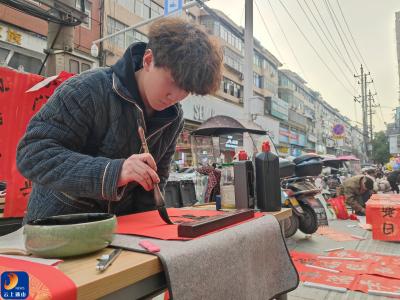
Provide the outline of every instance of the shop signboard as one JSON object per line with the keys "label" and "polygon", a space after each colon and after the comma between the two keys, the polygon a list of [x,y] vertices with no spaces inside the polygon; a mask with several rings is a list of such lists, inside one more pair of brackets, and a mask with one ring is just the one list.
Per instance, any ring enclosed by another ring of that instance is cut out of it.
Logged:
{"label": "shop signboard", "polygon": [[290,134],[288,129],[281,127],[280,126],[279,133],[279,142],[288,143],[289,143],[289,136]]}
{"label": "shop signboard", "polygon": [[317,144],[316,147],[316,152],[319,154],[326,154],[326,146],[321,144]]}
{"label": "shop signboard", "polygon": [[345,128],[343,124],[338,123],[333,126],[332,131],[333,137],[336,139],[342,139],[344,137],[345,133]]}
{"label": "shop signboard", "polygon": [[326,141],[326,147],[331,148],[333,148],[335,145],[335,141],[331,139],[327,138]]}
{"label": "shop signboard", "polygon": [[174,13],[178,12],[179,14],[182,12],[182,8],[183,0],[164,0],[164,16],[167,16]]}
{"label": "shop signboard", "polygon": [[298,148],[292,148],[291,151],[291,155],[297,157],[301,155],[301,150]]}
{"label": "shop signboard", "polygon": [[298,133],[294,131],[290,131],[290,135],[289,136],[290,140],[290,144],[295,145],[299,145],[299,135]]}
{"label": "shop signboard", "polygon": [[306,136],[304,134],[300,134],[299,132],[298,137],[298,145],[301,146],[305,146],[306,144]]}
{"label": "shop signboard", "polygon": [[289,113],[289,106],[287,102],[277,97],[273,96],[271,97],[266,97],[271,99],[271,115],[272,115],[282,120],[288,121]]}
{"label": "shop signboard", "polygon": [[389,146],[390,154],[398,154],[399,152],[398,143],[399,135],[390,135],[389,138]]}
{"label": "shop signboard", "polygon": [[305,127],[307,123],[307,121],[306,117],[290,109],[289,110],[289,121],[290,121],[300,126]]}
{"label": "shop signboard", "polygon": [[311,142],[307,142],[306,147],[307,149],[311,149],[311,150],[315,151],[315,144]]}
{"label": "shop signboard", "polygon": [[316,136],[312,135],[313,134],[308,134],[307,137],[308,141],[315,143],[317,140]]}
{"label": "shop signboard", "polygon": [[8,44],[14,45],[23,48],[42,53],[44,48],[46,48],[46,39],[36,34],[30,33],[26,31],[10,25],[0,22],[0,41],[6,42]]}
{"label": "shop signboard", "polygon": [[220,136],[219,140],[220,142],[220,149],[223,150],[234,150],[239,147],[243,146],[243,139],[241,134],[234,134],[230,135],[224,135]]}
{"label": "shop signboard", "polygon": [[397,126],[395,127],[400,127],[399,124],[400,126],[400,107],[398,107],[396,108],[396,112],[395,121]]}
{"label": "shop signboard", "polygon": [[289,149],[288,147],[284,147],[280,146],[281,147],[278,147],[279,154],[281,155],[285,155],[285,156],[289,154]]}

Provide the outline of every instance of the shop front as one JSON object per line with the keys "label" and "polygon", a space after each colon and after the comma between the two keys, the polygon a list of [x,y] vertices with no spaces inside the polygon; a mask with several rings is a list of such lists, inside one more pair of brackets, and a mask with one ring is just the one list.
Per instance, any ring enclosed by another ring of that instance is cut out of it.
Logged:
{"label": "shop front", "polygon": [[290,133],[288,128],[283,126],[280,126],[279,129],[279,146],[277,147],[279,152],[279,155],[283,157],[291,156],[290,155],[290,148],[289,139]]}
{"label": "shop front", "polygon": [[0,65],[8,66],[12,68],[31,73],[38,73],[45,57],[42,49],[46,49],[47,41],[46,37],[16,27],[5,23],[0,22]]}
{"label": "shop front", "polygon": [[174,155],[173,160],[179,168],[185,167],[189,167],[193,165],[193,157],[191,145],[192,145],[192,139],[191,132],[199,127],[199,122],[188,121],[190,120],[185,120],[184,128],[178,138],[176,146],[176,150]]}
{"label": "shop front", "polygon": [[[222,156],[225,162],[231,162],[238,148],[243,148],[243,138],[242,134],[233,134],[221,136],[219,141],[210,137],[197,137],[190,136],[191,132],[199,127],[199,125],[211,117],[218,115],[223,115],[231,117],[240,122],[244,119],[245,114],[242,106],[226,102],[218,98],[209,96],[190,96],[181,103],[184,114],[185,124],[184,129],[179,138],[176,152],[174,156],[174,161],[180,166],[192,166],[201,162],[194,162],[193,153],[194,149],[193,145],[196,144],[196,157],[201,157],[205,160],[213,155],[213,151],[219,150],[218,156]],[[267,131],[272,140],[275,144],[279,144],[279,122],[269,117],[261,115],[256,117],[254,122],[263,129]]]}

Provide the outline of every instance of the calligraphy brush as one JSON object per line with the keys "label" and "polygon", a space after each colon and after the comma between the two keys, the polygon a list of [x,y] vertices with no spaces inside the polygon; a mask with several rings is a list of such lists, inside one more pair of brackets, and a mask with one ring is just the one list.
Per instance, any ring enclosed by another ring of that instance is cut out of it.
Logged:
{"label": "calligraphy brush", "polygon": [[[154,183],[154,187],[153,191],[154,195],[155,203],[160,216],[167,224],[174,224],[169,217],[165,206],[165,202],[159,186],[158,183]],[[145,137],[144,132],[143,126],[139,126],[138,129],[139,136],[141,141],[142,147],[145,153],[150,153],[149,150]]]}

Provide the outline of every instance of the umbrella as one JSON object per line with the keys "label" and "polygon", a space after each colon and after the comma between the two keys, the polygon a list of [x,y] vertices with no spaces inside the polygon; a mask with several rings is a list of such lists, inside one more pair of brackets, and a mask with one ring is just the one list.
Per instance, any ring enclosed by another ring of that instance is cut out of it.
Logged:
{"label": "umbrella", "polygon": [[218,115],[208,119],[201,124],[198,129],[194,130],[191,134],[194,135],[213,136],[217,136],[227,134],[238,133],[242,133],[246,132],[256,134],[265,135],[266,131],[264,130],[248,128],[244,127],[240,122],[229,116]]}

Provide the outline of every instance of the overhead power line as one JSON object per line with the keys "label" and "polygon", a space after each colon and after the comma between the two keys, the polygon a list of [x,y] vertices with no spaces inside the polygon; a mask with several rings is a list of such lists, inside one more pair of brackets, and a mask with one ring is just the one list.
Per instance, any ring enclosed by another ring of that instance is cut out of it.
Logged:
{"label": "overhead power line", "polygon": [[328,42],[331,47],[335,52],[337,55],[341,60],[346,67],[349,72],[350,73],[354,73],[353,72],[348,64],[344,58],[333,37],[323,18],[320,13],[318,8],[313,0],[312,1],[315,8],[322,22],[321,22],[325,27],[326,30],[329,35],[330,39],[328,37],[314,13],[313,11],[308,4],[306,0],[304,2],[318,26]]}
{"label": "overhead power line", "polygon": [[[66,26],[77,26],[81,24],[81,20],[76,19],[71,16],[70,18],[65,20],[51,14],[50,9],[47,11],[33,4],[27,3],[26,1],[16,0],[0,0],[0,3],[4,3],[3,4],[14,9],[46,21]],[[55,8],[50,8],[53,9]]]}
{"label": "overhead power line", "polygon": [[342,74],[344,78],[351,88],[355,90],[355,88],[348,78],[349,75],[345,73],[338,63],[336,59],[333,55],[328,47],[322,38],[318,31],[314,25],[314,24],[301,4],[299,0],[296,0],[301,9],[306,17],[307,20],[312,27],[319,39],[325,48],[335,64],[339,70]]}
{"label": "overhead power line", "polygon": [[268,27],[266,24],[264,19],[260,11],[259,7],[257,3],[257,1],[254,1],[256,7],[260,16],[264,26],[277,52],[281,60],[282,58],[283,60],[283,56],[276,44]]}
{"label": "overhead power line", "polygon": [[[338,25],[340,30],[342,33],[347,43],[347,44],[350,48],[356,59],[357,61],[358,59],[358,57],[352,45],[349,40],[345,31],[344,31],[340,21],[335,12],[335,11],[329,1],[330,0],[326,0],[326,2],[328,5]],[[359,61],[360,64],[363,62]]]}
{"label": "overhead power line", "polygon": [[[345,17],[340,4],[338,0],[336,0],[337,4],[339,8],[340,12],[345,24],[348,31],[355,47],[359,55],[359,59],[360,58],[362,59],[360,60],[367,68],[367,66],[364,59],[362,55],[351,31],[347,21]],[[367,69],[369,72],[368,68]]]}
{"label": "overhead power line", "polygon": [[344,48],[350,62],[353,67],[354,73],[356,73],[357,72],[355,66],[351,57],[348,51],[345,43],[340,32],[337,24],[336,23],[335,19],[328,3],[327,0],[324,0],[325,5],[327,9],[333,24],[339,37],[341,42],[342,42],[343,48]]}
{"label": "overhead power line", "polygon": [[292,21],[293,21],[297,28],[304,38],[309,45],[313,50],[318,57],[327,69],[332,75],[342,86],[352,97],[354,96],[352,91],[350,91],[336,75],[329,66],[320,55],[318,52],[304,33],[291,14],[285,5],[281,0],[279,0],[279,1]]}
{"label": "overhead power line", "polygon": [[277,15],[276,14],[274,9],[270,1],[271,0],[267,0],[268,3],[271,8],[271,10],[282,33],[288,45],[295,60],[299,68],[302,73],[303,76],[306,80],[306,74],[296,55],[285,33]]}
{"label": "overhead power line", "polygon": [[[338,7],[345,24],[348,32],[349,32],[350,36],[359,56],[358,58],[366,68],[367,71],[370,72],[370,70],[360,50],[349,26],[346,18],[341,7],[339,0],[336,0],[337,4]],[[377,113],[377,117],[380,118],[383,123],[385,123],[385,121],[383,115],[382,110],[379,99],[375,83],[375,81],[372,81],[373,85],[378,107],[379,109],[380,114],[378,115]]]}

